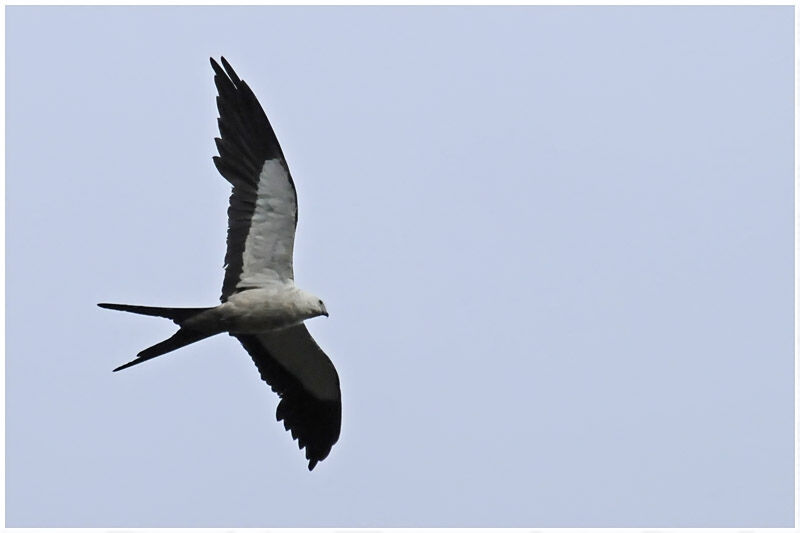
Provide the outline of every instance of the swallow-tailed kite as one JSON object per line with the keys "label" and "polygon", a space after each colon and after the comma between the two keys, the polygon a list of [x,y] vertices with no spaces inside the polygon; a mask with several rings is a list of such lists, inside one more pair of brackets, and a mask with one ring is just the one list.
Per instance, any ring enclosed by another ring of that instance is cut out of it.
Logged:
{"label": "swallow-tailed kite", "polygon": [[238,339],[253,359],[262,379],[281,397],[276,416],[306,450],[309,470],[326,457],[340,436],[341,400],[338,375],[332,363],[310,335],[302,321],[328,313],[321,299],[294,286],[293,247],[298,212],[295,187],[279,143],[266,115],[251,89],[236,73],[225,59],[220,59],[224,70],[211,58],[218,98],[220,138],[215,139],[219,154],[213,160],[219,172],[233,186],[228,211],[227,251],[220,306],[202,308],[169,308],[101,303],[99,307],[172,319],[180,328],[172,337],[140,352],[134,360],[115,369],[121,370],[216,334],[227,332]]}

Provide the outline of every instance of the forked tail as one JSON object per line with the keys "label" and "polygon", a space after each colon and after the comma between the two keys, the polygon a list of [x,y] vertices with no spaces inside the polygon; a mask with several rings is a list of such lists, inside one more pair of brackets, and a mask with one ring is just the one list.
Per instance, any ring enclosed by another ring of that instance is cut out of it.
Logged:
{"label": "forked tail", "polygon": [[[137,358],[119,367],[115,368],[114,372],[127,368],[193,343],[220,332],[220,331],[205,332],[181,327],[173,336],[144,350],[137,354]],[[168,318],[180,326],[189,318],[210,308],[173,308],[142,306],[122,304],[101,303],[97,305],[102,308],[129,312],[138,314]]]}

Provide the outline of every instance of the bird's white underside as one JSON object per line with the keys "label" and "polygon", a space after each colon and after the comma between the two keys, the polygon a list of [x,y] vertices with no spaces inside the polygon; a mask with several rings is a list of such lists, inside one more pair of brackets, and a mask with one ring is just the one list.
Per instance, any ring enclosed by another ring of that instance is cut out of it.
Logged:
{"label": "bird's white underside", "polygon": [[[329,375],[324,368],[314,364],[317,355],[311,346],[293,344],[291,349],[279,349],[284,341],[282,337],[287,329],[320,314],[315,308],[317,297],[288,283],[270,283],[263,287],[235,293],[225,302],[190,318],[183,325],[199,331],[226,331],[232,334],[258,335],[265,347],[272,348],[270,355],[297,378],[308,393],[320,399],[335,399],[338,394],[338,384],[329,380]],[[306,343],[311,343],[317,351],[316,343],[309,337]]]}

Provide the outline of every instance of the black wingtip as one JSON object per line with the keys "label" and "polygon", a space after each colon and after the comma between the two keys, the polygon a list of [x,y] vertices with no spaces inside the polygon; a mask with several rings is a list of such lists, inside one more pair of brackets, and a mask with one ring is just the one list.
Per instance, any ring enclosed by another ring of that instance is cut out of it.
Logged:
{"label": "black wingtip", "polygon": [[222,68],[215,60],[212,56],[210,59],[211,66],[214,71],[216,76],[225,77],[225,74]]}
{"label": "black wingtip", "polygon": [[238,87],[241,83],[240,79],[233,68],[230,64],[225,58],[224,56],[221,56],[221,62],[227,74],[235,85]]}
{"label": "black wingtip", "polygon": [[209,57],[211,65],[214,70],[216,75],[229,78],[237,88],[241,81],[233,68],[223,55],[219,58],[222,65],[222,68],[213,57]]}

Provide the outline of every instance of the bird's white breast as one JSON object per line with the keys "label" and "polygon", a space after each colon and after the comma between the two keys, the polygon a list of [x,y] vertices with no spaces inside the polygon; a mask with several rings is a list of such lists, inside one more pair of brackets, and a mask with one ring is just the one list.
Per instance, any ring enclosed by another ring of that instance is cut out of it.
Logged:
{"label": "bird's white breast", "polygon": [[310,316],[304,312],[297,297],[297,291],[292,288],[283,286],[252,289],[233,294],[225,303],[218,307],[221,314],[221,320],[225,323],[227,331],[232,333],[251,334],[262,333],[298,324]]}

